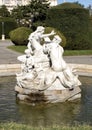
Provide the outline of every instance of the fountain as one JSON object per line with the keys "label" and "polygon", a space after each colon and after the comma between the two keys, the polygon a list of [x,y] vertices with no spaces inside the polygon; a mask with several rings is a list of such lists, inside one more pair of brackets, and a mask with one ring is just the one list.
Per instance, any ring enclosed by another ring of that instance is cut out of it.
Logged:
{"label": "fountain", "polygon": [[[21,63],[21,72],[18,74],[16,74],[17,83],[15,87],[16,94],[17,100],[18,98],[21,102],[22,101],[30,103],[40,103],[38,102],[49,103],[62,102],[76,100],[74,99],[79,99],[81,96],[81,90],[79,86],[81,85],[81,83],[78,78],[78,76],[76,73],[76,71],[69,67],[67,63],[64,61],[63,56],[64,48],[59,45],[62,41],[62,40],[52,29],[52,32],[48,34],[44,34],[45,28],[42,26],[38,26],[36,30],[34,32],[30,34],[28,39],[29,41],[27,47],[28,47],[25,51],[25,55],[19,56],[18,59]],[[44,44],[42,46],[41,43],[42,39],[44,42]],[[52,34],[53,38],[51,41],[50,37]]]}

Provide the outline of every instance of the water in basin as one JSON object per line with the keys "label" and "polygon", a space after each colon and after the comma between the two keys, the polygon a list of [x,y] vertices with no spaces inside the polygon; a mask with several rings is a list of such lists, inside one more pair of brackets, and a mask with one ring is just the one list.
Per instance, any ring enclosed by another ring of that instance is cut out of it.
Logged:
{"label": "water in basin", "polygon": [[33,126],[43,126],[67,124],[74,124],[78,123],[80,124],[84,123],[91,124],[92,126],[92,77],[79,77],[82,84],[81,88],[82,90],[82,96],[80,100],[81,101],[71,102],[59,103],[55,104],[39,105],[31,105],[20,103],[17,102],[14,88],[16,84],[16,80],[15,76],[10,76],[8,77],[0,77],[0,122],[10,122],[12,121],[20,123],[29,124]]}

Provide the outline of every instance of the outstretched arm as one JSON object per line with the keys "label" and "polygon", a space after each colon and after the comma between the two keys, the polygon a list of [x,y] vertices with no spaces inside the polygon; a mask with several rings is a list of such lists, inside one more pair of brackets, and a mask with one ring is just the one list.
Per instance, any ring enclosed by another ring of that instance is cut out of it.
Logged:
{"label": "outstretched arm", "polygon": [[55,34],[54,29],[51,33],[47,34],[42,34],[41,37],[42,38],[48,37]]}

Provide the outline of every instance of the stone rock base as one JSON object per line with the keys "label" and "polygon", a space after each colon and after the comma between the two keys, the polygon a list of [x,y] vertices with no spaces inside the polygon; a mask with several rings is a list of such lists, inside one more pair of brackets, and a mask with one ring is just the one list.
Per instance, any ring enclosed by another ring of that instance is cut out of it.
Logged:
{"label": "stone rock base", "polygon": [[62,102],[69,101],[73,101],[77,99],[81,98],[81,89],[78,87],[76,87],[72,90],[70,90],[67,88],[63,90],[51,90],[47,89],[43,91],[36,90],[36,89],[34,90],[22,88],[18,86],[15,86],[16,96],[18,100],[28,103],[53,103]]}

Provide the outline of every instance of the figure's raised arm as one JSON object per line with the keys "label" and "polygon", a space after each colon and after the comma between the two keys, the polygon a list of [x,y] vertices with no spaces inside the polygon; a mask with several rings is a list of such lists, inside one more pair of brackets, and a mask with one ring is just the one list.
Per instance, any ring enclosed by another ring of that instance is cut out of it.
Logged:
{"label": "figure's raised arm", "polygon": [[47,34],[42,34],[41,37],[42,38],[48,37],[52,35],[55,35],[56,34],[54,30],[52,30],[51,33]]}

